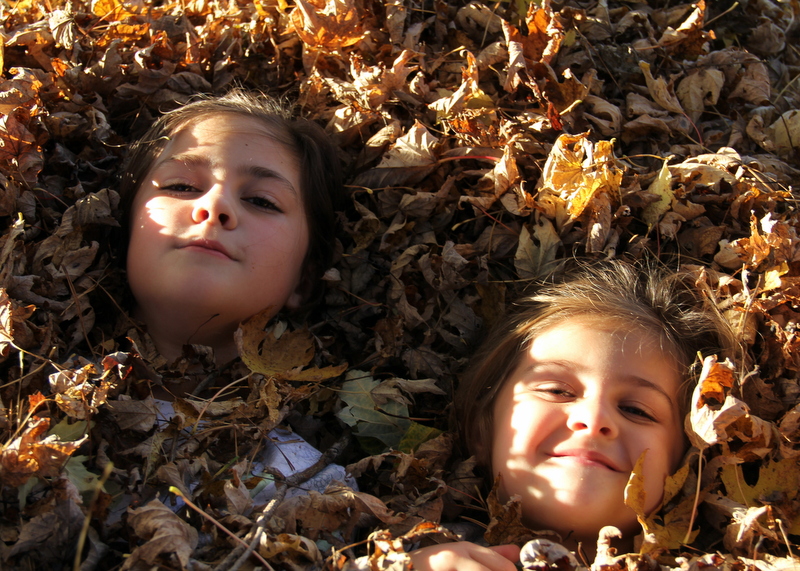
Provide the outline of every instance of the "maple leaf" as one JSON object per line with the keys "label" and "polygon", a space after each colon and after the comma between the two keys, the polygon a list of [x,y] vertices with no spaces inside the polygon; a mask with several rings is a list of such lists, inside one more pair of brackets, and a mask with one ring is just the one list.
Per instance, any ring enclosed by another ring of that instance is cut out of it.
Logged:
{"label": "maple leaf", "polygon": [[490,522],[484,534],[484,540],[490,545],[497,545],[510,543],[521,544],[539,537],[558,541],[562,538],[553,532],[537,532],[530,529],[522,523],[522,508],[519,496],[514,497],[504,504],[497,497],[501,477],[499,475],[495,480],[493,487],[486,499],[490,517]]}
{"label": "maple leaf", "polygon": [[552,149],[543,170],[542,177],[543,186],[554,191],[567,202],[569,215],[573,218],[579,217],[589,205],[594,197],[603,191],[617,197],[622,179],[622,170],[616,166],[611,144],[607,141],[599,141],[595,147],[584,133],[583,135],[561,135]]}
{"label": "maple leaf", "polygon": [[347,364],[322,368],[302,369],[310,363],[314,354],[313,340],[308,330],[284,331],[279,337],[277,327],[264,331],[265,326],[271,318],[272,312],[269,308],[243,322],[235,334],[237,347],[244,363],[253,371],[267,376],[287,380],[316,383],[341,375],[347,368]]}
{"label": "maple leaf", "polygon": [[23,485],[32,477],[56,477],[59,473],[68,459],[82,444],[85,438],[70,442],[62,442],[56,435],[42,437],[49,427],[50,422],[47,418],[33,417],[21,435],[6,445],[0,452],[0,472],[6,485],[17,487]]}
{"label": "maple leaf", "polygon": [[411,424],[407,406],[403,401],[398,389],[384,389],[376,395],[375,390],[382,384],[365,372],[351,369],[345,376],[346,381],[342,384],[340,396],[346,405],[337,415],[345,423],[355,428],[358,435],[377,439],[389,448],[397,446],[400,442]]}
{"label": "maple leaf", "polygon": [[363,30],[361,24],[361,17],[354,3],[347,0],[299,0],[290,16],[295,30],[302,41],[309,46],[330,50],[334,50],[354,44],[361,40],[363,36]]}
{"label": "maple leaf", "polygon": [[528,34],[523,41],[525,57],[534,62],[541,62],[549,64],[558,52],[564,37],[564,31],[560,23],[555,17],[549,4],[538,7],[532,2],[528,8],[526,19]]}
{"label": "maple leaf", "polygon": [[797,495],[798,489],[796,483],[800,477],[800,467],[794,459],[787,458],[779,461],[772,461],[763,463],[758,471],[758,478],[754,486],[749,485],[745,479],[740,465],[734,464],[726,464],[721,471],[720,478],[725,486],[728,498],[748,507],[757,507],[765,505],[773,506],[780,511],[786,510],[787,533],[796,534],[800,531],[800,522],[797,518]]}

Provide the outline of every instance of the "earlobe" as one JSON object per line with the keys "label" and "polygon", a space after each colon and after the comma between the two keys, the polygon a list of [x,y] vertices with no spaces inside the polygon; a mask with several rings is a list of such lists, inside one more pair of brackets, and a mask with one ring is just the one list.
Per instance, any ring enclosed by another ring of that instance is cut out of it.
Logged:
{"label": "earlobe", "polygon": [[285,308],[291,310],[296,310],[302,307],[308,300],[312,289],[311,282],[305,274],[296,286],[294,290],[287,299],[284,305]]}
{"label": "earlobe", "polygon": [[304,301],[305,297],[302,286],[298,286],[290,295],[286,301],[285,307],[290,310],[295,310],[301,307]]}

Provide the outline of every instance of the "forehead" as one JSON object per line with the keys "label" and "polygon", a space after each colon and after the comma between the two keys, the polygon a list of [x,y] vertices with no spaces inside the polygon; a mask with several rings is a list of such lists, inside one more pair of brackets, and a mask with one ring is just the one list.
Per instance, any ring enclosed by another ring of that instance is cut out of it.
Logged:
{"label": "forehead", "polygon": [[554,366],[573,371],[592,371],[604,374],[654,380],[673,394],[677,393],[684,377],[683,367],[662,334],[623,319],[609,319],[603,316],[574,316],[560,319],[543,327],[531,335],[531,339],[521,351],[514,375],[522,374],[533,367]]}
{"label": "forehead", "polygon": [[573,330],[591,330],[603,333],[614,338],[628,347],[648,352],[655,351],[661,356],[677,363],[681,361],[677,347],[662,328],[647,324],[634,317],[628,318],[624,316],[615,315],[587,314],[560,316],[542,321],[531,328],[525,344],[526,348],[530,349],[531,344],[542,335],[560,331]]}
{"label": "forehead", "polygon": [[235,139],[242,137],[268,140],[272,144],[287,152],[290,146],[287,140],[280,131],[279,125],[269,124],[264,118],[231,112],[214,113],[207,113],[188,118],[173,126],[167,136],[168,142],[161,154],[167,151],[179,140],[183,140],[184,144],[194,134],[198,143],[222,139]]}
{"label": "forehead", "polygon": [[211,168],[242,169],[249,167],[261,167],[281,174],[298,192],[303,193],[299,159],[294,148],[283,135],[278,124],[278,132],[262,118],[234,113],[219,113],[215,115],[204,115],[188,119],[176,126],[163,147],[153,158],[148,171],[148,176],[160,170],[163,165],[183,164],[187,166],[205,165]]}

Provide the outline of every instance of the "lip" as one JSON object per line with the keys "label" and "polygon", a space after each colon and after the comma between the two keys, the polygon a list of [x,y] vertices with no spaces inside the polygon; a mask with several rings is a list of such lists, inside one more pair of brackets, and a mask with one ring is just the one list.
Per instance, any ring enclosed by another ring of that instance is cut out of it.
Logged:
{"label": "lip", "polygon": [[571,450],[554,451],[548,455],[554,458],[566,458],[583,465],[601,467],[608,469],[615,472],[624,472],[615,463],[606,456],[600,453],[594,451],[582,449],[569,449]]}
{"label": "lip", "polygon": [[179,248],[183,249],[198,250],[213,254],[214,255],[221,256],[231,260],[236,260],[222,244],[214,240],[202,239],[193,239],[188,241]]}

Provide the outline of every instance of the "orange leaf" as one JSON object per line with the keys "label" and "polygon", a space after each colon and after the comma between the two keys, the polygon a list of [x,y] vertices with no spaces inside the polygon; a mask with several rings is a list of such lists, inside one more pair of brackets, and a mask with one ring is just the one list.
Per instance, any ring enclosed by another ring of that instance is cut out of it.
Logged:
{"label": "orange leaf", "polygon": [[29,423],[22,435],[14,440],[0,452],[0,474],[5,485],[16,487],[21,486],[33,476],[57,477],[69,456],[83,443],[84,439],[77,440],[72,442],[62,442],[55,436],[50,436],[42,439],[43,434],[48,430],[50,423],[48,418],[34,417]]}
{"label": "orange leaf", "polygon": [[699,408],[707,404],[720,404],[724,402],[728,389],[732,388],[734,383],[733,370],[724,364],[718,363],[715,358],[707,358],[704,362],[704,366],[701,375],[699,396],[696,406]]}
{"label": "orange leaf", "polygon": [[28,396],[29,404],[29,413],[33,413],[39,406],[47,400],[42,393],[37,391],[35,394]]}

